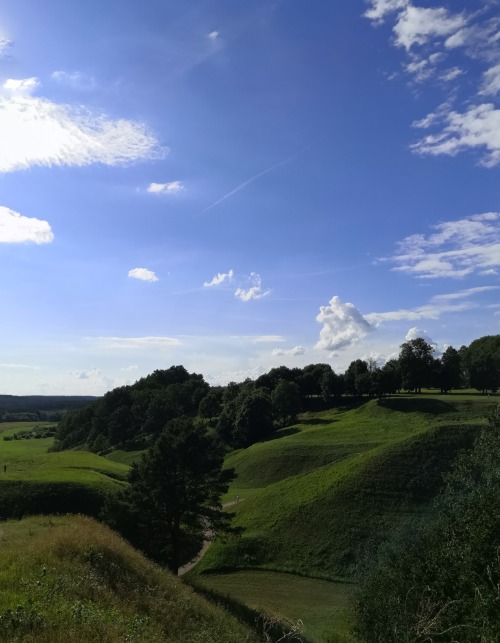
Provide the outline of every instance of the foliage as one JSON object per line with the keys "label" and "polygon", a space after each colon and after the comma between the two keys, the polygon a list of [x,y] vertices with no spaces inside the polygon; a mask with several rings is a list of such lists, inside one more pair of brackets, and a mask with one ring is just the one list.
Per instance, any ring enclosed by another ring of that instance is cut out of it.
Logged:
{"label": "foliage", "polygon": [[273,414],[281,426],[294,423],[301,408],[300,388],[295,382],[290,382],[285,380],[281,380],[274,389],[271,396]]}
{"label": "foliage", "polygon": [[490,418],[488,426],[484,428],[473,450],[461,456],[448,479],[446,489],[439,503],[441,512],[438,520],[416,541],[400,547],[373,575],[363,586],[356,603],[357,633],[367,643],[440,641],[444,643],[456,641],[493,643],[500,640],[500,493],[500,410],[496,409]]}
{"label": "foliage", "polygon": [[399,358],[399,362],[402,378],[402,385],[405,390],[420,393],[422,388],[430,385],[433,371],[433,347],[421,338],[416,338],[402,344]]}
{"label": "foliage", "polygon": [[139,463],[133,463],[129,477],[130,486],[118,500],[111,501],[107,509],[108,520],[142,550],[155,560],[167,565],[175,574],[182,564],[190,560],[199,550],[206,535],[229,529],[230,515],[221,511],[220,497],[227,489],[233,475],[232,470],[222,470],[224,450],[203,428],[186,419],[176,419],[168,423],[156,442],[142,457]]}
{"label": "foliage", "polygon": [[494,392],[500,388],[500,335],[493,336],[485,336],[472,342],[469,347],[462,347],[461,352],[462,361],[469,385],[474,388],[485,393],[489,390]]}

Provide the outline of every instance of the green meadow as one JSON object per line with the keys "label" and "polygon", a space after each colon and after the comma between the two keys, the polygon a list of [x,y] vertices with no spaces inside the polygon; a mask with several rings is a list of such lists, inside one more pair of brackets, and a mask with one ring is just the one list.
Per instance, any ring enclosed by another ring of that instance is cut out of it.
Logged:
{"label": "green meadow", "polygon": [[[378,552],[399,535],[417,529],[432,517],[431,502],[442,487],[443,479],[459,451],[470,447],[487,414],[493,409],[496,399],[472,394],[452,395],[425,394],[420,396],[397,396],[383,400],[371,400],[356,408],[331,410],[302,416],[299,423],[281,430],[269,440],[228,455],[227,466],[235,467],[238,477],[224,500],[229,501],[239,496],[241,501],[227,510],[235,513],[235,524],[245,529],[241,536],[215,542],[189,576],[192,582],[253,605],[258,598],[259,607],[292,621],[303,620],[305,633],[313,642],[349,641],[349,594],[356,583],[377,558]],[[263,572],[271,572],[259,592],[256,582]],[[294,599],[286,602],[286,590],[293,587]],[[304,578],[312,585],[293,583]],[[313,596],[322,596],[315,604]]]}

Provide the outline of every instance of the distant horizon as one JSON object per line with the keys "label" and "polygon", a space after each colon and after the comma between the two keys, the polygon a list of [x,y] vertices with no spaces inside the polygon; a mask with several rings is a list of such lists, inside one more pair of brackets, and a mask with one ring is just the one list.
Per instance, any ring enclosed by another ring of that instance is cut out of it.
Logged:
{"label": "distant horizon", "polygon": [[276,366],[300,367],[323,361],[342,373],[353,359],[390,360],[409,337],[425,337],[440,351],[500,332],[500,205],[498,195],[500,164],[500,46],[497,23],[500,0],[481,0],[473,12],[466,1],[368,0],[307,6],[297,0],[243,4],[220,0],[153,0],[140,4],[130,0],[68,4],[58,0],[20,0],[0,10],[0,268],[2,283],[0,389],[11,395],[98,395],[175,363],[202,374],[211,385],[254,378]]}

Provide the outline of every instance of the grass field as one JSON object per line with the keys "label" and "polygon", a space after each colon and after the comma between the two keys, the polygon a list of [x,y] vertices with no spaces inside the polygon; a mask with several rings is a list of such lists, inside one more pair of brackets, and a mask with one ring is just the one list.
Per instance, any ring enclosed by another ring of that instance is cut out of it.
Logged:
{"label": "grass field", "polygon": [[[19,432],[31,429],[35,426],[44,427],[43,423],[38,422],[34,423],[19,422],[0,424],[0,484],[7,481],[40,482],[75,482],[87,485],[91,485],[112,490],[121,486],[126,477],[128,470],[128,466],[122,463],[113,461],[85,451],[68,451],[49,453],[48,449],[53,444],[53,438],[21,440],[4,440],[3,437],[11,437]],[[8,469],[4,473],[5,464]]]}
{"label": "grass field", "polygon": [[208,603],[170,574],[147,560],[114,533],[87,517],[39,517],[0,523],[0,641],[38,641],[47,643],[114,642],[231,643],[238,641],[255,642],[253,634],[222,610]]}
{"label": "grass field", "polygon": [[[297,425],[282,430],[270,440],[232,454],[227,459],[227,465],[235,468],[239,476],[225,498],[232,501],[237,494],[242,500],[230,509],[236,513],[235,523],[245,529],[241,537],[215,543],[191,573],[195,583],[207,584],[212,589],[252,601],[253,574],[271,571],[330,581],[323,587],[331,589],[329,598],[318,603],[321,627],[333,618],[329,612],[345,610],[345,595],[338,591],[336,582],[356,581],[377,556],[377,550],[401,532],[415,529],[431,517],[430,503],[442,486],[443,476],[449,469],[458,451],[471,445],[479,427],[498,399],[465,394],[448,396],[434,395],[400,396],[381,401],[373,400],[355,409],[329,411],[302,417]],[[346,634],[345,622],[339,621],[327,637],[313,624],[312,641],[341,641]],[[310,590],[298,584],[293,601],[307,615],[311,601]],[[276,609],[272,596],[277,592],[263,587],[259,598],[262,608]],[[280,609],[283,616],[302,619],[300,612],[289,616],[284,598]],[[291,586],[292,576],[288,575],[284,587]]]}
{"label": "grass field", "polygon": [[298,624],[305,637],[310,640],[327,640],[335,636],[338,643],[348,643],[355,640],[349,635],[350,625],[349,601],[352,585],[345,583],[335,583],[288,574],[262,571],[243,571],[223,575],[211,574],[203,577],[203,586],[220,594],[230,596],[252,608],[257,612],[264,612],[292,625]]}

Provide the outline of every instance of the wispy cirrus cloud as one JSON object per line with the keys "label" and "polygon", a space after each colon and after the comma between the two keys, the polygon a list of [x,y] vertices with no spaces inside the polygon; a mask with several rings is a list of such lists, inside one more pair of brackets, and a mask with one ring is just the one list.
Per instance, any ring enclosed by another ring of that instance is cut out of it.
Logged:
{"label": "wispy cirrus cloud", "polygon": [[82,90],[89,90],[95,88],[95,80],[93,76],[80,71],[71,71],[57,70],[51,73],[51,78],[62,85],[66,85],[72,88]]}
{"label": "wispy cirrus cloud", "polygon": [[298,345],[290,349],[278,348],[273,349],[272,354],[274,356],[290,356],[294,357],[304,355],[306,351],[304,347]]}
{"label": "wispy cirrus cloud", "polygon": [[148,269],[144,268],[134,268],[128,272],[128,276],[134,279],[149,282],[155,282],[160,281],[156,274],[152,271]]}
{"label": "wispy cirrus cloud", "polygon": [[111,166],[127,164],[141,160],[160,158],[165,154],[154,136],[143,123],[120,119],[113,119],[103,113],[94,111],[82,106],[73,106],[54,102],[48,99],[31,95],[41,85],[36,77],[24,79],[9,79],[4,83],[0,96],[0,174],[37,166],[84,166],[97,163]]}
{"label": "wispy cirrus cloud", "polygon": [[171,195],[179,193],[185,189],[183,182],[179,180],[174,181],[165,183],[158,183],[154,182],[150,183],[146,191],[153,194],[164,195]]}
{"label": "wispy cirrus cloud", "polygon": [[0,59],[7,56],[9,51],[12,47],[14,43],[10,40],[4,37],[0,37]]}
{"label": "wispy cirrus cloud", "polygon": [[492,212],[475,215],[457,220],[443,222],[432,227],[433,232],[429,235],[417,234],[404,238],[398,245],[396,254],[383,260],[394,264],[393,270],[407,273],[421,279],[451,278],[459,278],[476,273],[486,275],[496,274],[500,266],[500,213]]}
{"label": "wispy cirrus cloud", "polygon": [[30,218],[22,215],[4,206],[0,206],[0,243],[33,243],[37,245],[51,243],[54,237],[50,224],[46,221],[35,218]]}
{"label": "wispy cirrus cloud", "polygon": [[[422,7],[410,0],[368,0],[369,7],[365,14],[375,25],[390,19],[393,25],[393,44],[405,51],[409,61],[402,66],[412,80],[422,87],[424,83],[431,82],[443,92],[445,99],[438,110],[430,112],[413,126],[427,128],[431,132],[409,147],[412,151],[421,155],[442,155],[453,156],[471,150],[479,154],[479,162],[488,168],[500,164],[500,106],[493,101],[500,92],[500,46],[498,10],[498,3],[484,0],[473,10],[455,12],[444,6]],[[469,72],[469,82],[458,85],[458,79]],[[474,82],[478,68],[482,64],[483,70],[479,80]],[[491,102],[484,102],[484,95],[492,98]]]}
{"label": "wispy cirrus cloud", "polygon": [[470,301],[470,298],[476,295],[494,290],[498,290],[500,287],[496,286],[485,286],[466,289],[457,292],[433,296],[426,304],[409,309],[402,309],[377,313],[370,313],[363,316],[372,326],[377,326],[385,322],[400,321],[435,320],[445,314],[461,312],[477,308],[479,304]]}
{"label": "wispy cirrus cloud", "polygon": [[171,349],[173,347],[179,346],[183,343],[176,338],[157,336],[135,337],[102,337],[86,338],[88,342],[95,344],[101,348],[109,349],[144,350],[150,349],[157,350]]}

